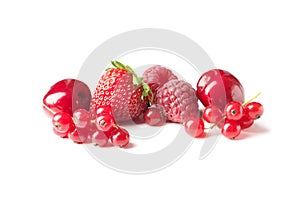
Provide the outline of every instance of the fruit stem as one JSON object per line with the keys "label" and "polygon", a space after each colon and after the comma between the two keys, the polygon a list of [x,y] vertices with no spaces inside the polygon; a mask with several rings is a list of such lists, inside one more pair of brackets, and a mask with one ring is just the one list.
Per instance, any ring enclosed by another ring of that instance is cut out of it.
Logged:
{"label": "fruit stem", "polygon": [[43,103],[42,106],[48,111],[52,114],[53,114],[53,115],[57,113],[55,112],[48,107],[48,106]]}
{"label": "fruit stem", "polygon": [[115,60],[116,61],[111,61],[112,65],[118,68],[129,71],[133,76],[136,83],[140,85],[142,85],[143,89],[143,94],[142,92],[143,97],[147,97],[150,93],[151,97],[150,102],[152,103],[154,99],[154,96],[152,91],[149,85],[142,81],[142,78],[138,76],[135,72],[131,67],[120,62]]}
{"label": "fruit stem", "polygon": [[[255,96],[248,100],[243,103],[242,106],[246,106],[247,104],[251,102],[259,96],[260,96],[262,92],[260,92],[255,95]],[[225,119],[226,119],[226,116],[223,116],[219,121],[207,128],[204,128],[207,130],[212,129],[220,123]]]}

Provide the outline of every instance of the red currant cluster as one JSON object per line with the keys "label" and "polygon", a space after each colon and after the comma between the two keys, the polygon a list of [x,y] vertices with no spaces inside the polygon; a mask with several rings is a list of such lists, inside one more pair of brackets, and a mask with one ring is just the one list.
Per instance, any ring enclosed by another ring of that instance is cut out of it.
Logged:
{"label": "red currant cluster", "polygon": [[232,101],[227,104],[223,113],[217,108],[211,105],[206,107],[203,112],[203,118],[206,122],[214,124],[209,128],[216,126],[221,127],[221,132],[224,136],[228,138],[233,139],[240,135],[242,129],[246,129],[253,125],[255,119],[259,119],[263,113],[264,110],[262,104],[255,102],[251,102],[242,104],[236,101]]}
{"label": "red currant cluster", "polygon": [[[250,102],[259,95],[257,95],[249,101],[242,104],[238,102],[234,101],[229,102],[225,107],[223,113],[218,107],[211,105],[206,106],[203,111],[202,118],[196,115],[190,116],[184,120],[183,125],[187,133],[193,137],[198,138],[202,138],[206,136],[205,131],[213,128],[217,126],[221,129],[222,134],[227,138],[234,139],[240,134],[242,129],[246,129],[253,125],[255,119],[259,119],[263,113],[264,109],[261,103],[255,102]],[[149,107],[144,114],[144,119],[147,124],[154,126],[161,126],[165,124],[167,120],[161,108],[156,105]],[[207,123],[212,124],[209,128],[205,128],[204,120]]]}
{"label": "red currant cluster", "polygon": [[100,106],[96,111],[95,117],[88,111],[84,109],[79,109],[73,112],[73,118],[68,113],[64,112],[58,112],[53,114],[52,120],[54,133],[59,136],[64,138],[68,138],[72,140],[76,143],[81,144],[85,143],[86,144],[93,143],[98,146],[102,147],[107,145],[109,141],[115,146],[124,147],[129,143],[129,134],[127,130],[118,126],[113,117],[111,107],[109,106]]}

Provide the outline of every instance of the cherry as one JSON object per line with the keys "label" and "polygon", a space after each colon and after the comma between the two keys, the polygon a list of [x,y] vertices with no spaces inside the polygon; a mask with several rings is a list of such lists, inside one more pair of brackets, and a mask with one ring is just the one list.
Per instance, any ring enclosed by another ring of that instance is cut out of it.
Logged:
{"label": "cherry", "polygon": [[84,109],[89,110],[90,103],[91,99],[91,93],[89,88],[86,84],[81,81],[73,79],[64,79],[54,84],[43,98],[43,106],[48,113],[52,116],[54,114],[58,112],[64,112],[70,114],[68,115],[72,115],[73,111],[77,109]]}
{"label": "cherry", "polygon": [[257,102],[252,102],[248,103],[245,107],[245,115],[251,119],[255,120],[260,118],[262,115],[264,111],[264,109],[262,105],[263,104],[261,104]]}
{"label": "cherry", "polygon": [[204,108],[203,115],[203,119],[209,123],[216,123],[220,121],[222,117],[222,113],[220,109],[214,106],[210,105],[208,105],[208,106]]}
{"label": "cherry", "polygon": [[186,132],[191,136],[197,138],[201,138],[205,137],[204,127],[204,123],[201,118],[193,116],[192,116],[185,120],[183,124]]}
{"label": "cherry", "polygon": [[144,113],[144,121],[148,124],[152,126],[161,126],[165,124],[166,122],[166,118],[164,114],[162,109],[157,106],[150,106]]}
{"label": "cherry", "polygon": [[239,123],[237,121],[231,120],[226,120],[223,127],[221,131],[224,136],[230,139],[234,139],[239,135],[241,131],[241,127]]}
{"label": "cherry", "polygon": [[214,69],[204,73],[199,79],[197,85],[197,90],[196,94],[204,106],[213,105],[217,107],[221,110],[223,110],[227,103],[231,101],[236,101],[242,103],[244,102],[244,91],[243,87],[237,78],[230,73],[224,70],[218,69]]}
{"label": "cherry", "polygon": [[243,112],[244,112],[242,104],[238,102],[232,101],[228,103],[225,107],[225,112],[224,110],[227,119],[232,120],[238,120],[242,118],[243,116]]}
{"label": "cherry", "polygon": [[87,110],[83,109],[79,109],[75,111],[74,110],[73,116],[73,120],[76,126],[76,127],[81,128],[85,128],[89,125],[91,121],[91,117],[89,112]]}
{"label": "cherry", "polygon": [[118,129],[114,129],[112,132],[111,139],[110,137],[111,142],[114,146],[125,147],[129,142],[130,136],[127,130],[122,128],[116,128]]}
{"label": "cherry", "polygon": [[254,122],[255,121],[251,119],[244,115],[239,121],[238,121],[242,129],[244,129],[248,128],[252,126]]}
{"label": "cherry", "polygon": [[52,118],[53,127],[54,133],[61,137],[67,137],[69,133],[75,130],[75,126],[73,122],[72,117],[67,113],[63,112],[59,112],[55,114],[54,114]]}

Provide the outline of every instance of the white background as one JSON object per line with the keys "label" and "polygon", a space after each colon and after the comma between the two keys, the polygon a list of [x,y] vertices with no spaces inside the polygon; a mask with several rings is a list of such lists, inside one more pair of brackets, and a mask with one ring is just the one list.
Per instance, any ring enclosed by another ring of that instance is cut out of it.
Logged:
{"label": "white background", "polygon": [[[178,3],[174,1],[64,1],[13,1],[0,2],[0,70],[1,92],[0,103],[1,107],[0,180],[0,198],[7,198],[129,198],[152,198],[163,197],[168,198],[255,198],[271,197],[286,198],[299,198],[300,165],[299,160],[299,94],[299,78],[296,70],[300,63],[299,58],[300,35],[299,24],[300,13],[297,1],[238,1],[182,1]],[[217,66],[233,73],[242,81],[248,99],[258,91],[264,91],[258,100],[264,104],[266,112],[253,130],[245,134],[244,140],[232,141],[222,137],[213,152],[204,160],[197,160],[203,140],[197,140],[183,158],[163,171],[146,175],[131,175],[119,173],[104,167],[92,158],[82,147],[58,138],[52,134],[50,120],[43,113],[41,107],[41,99],[51,84],[63,78],[76,77],[82,64],[88,55],[101,43],[117,34],[134,29],[147,27],[169,29],[182,33],[195,41],[204,48]]]}

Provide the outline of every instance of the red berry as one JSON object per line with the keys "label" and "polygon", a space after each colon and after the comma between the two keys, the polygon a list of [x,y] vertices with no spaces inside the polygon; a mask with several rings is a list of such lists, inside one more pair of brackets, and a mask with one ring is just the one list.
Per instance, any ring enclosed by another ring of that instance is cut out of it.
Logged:
{"label": "red berry", "polygon": [[52,116],[54,114],[52,113],[63,112],[67,113],[72,116],[73,111],[79,109],[84,109],[89,110],[89,107],[91,99],[91,93],[89,88],[86,84],[81,81],[73,79],[64,79],[54,84],[43,98],[43,105],[45,109],[49,112],[50,109],[51,113]]}
{"label": "red berry", "polygon": [[100,131],[95,129],[93,132],[92,137],[92,142],[101,147],[105,146],[108,142],[108,137],[106,136],[104,132]]}
{"label": "red berry", "polygon": [[52,118],[53,128],[55,133],[61,137],[67,137],[69,133],[75,130],[75,126],[73,122],[72,117],[67,113],[63,112],[59,112],[55,114],[54,114]]}
{"label": "red berry", "polygon": [[224,136],[230,139],[234,139],[239,135],[241,131],[241,127],[239,123],[236,121],[230,120],[226,120],[223,127],[221,131]]}
{"label": "red berry", "polygon": [[[91,106],[91,110],[97,110],[101,106],[111,106],[114,118],[118,122],[132,120],[132,119],[140,116],[144,112],[147,107],[148,103],[148,97],[147,97],[149,89],[144,89],[144,87],[147,87],[147,84],[143,83],[140,78],[137,78],[133,70],[128,66],[126,66],[119,62],[113,61],[115,68],[111,68],[106,71],[101,77],[98,83],[95,91],[93,95]],[[133,78],[135,79],[138,84],[135,84]]]}
{"label": "red berry", "polygon": [[229,102],[225,107],[225,112],[224,110],[227,119],[232,120],[238,120],[242,118],[243,116],[243,112],[244,112],[242,104],[238,102],[232,101],[233,102]]}
{"label": "red berry", "polygon": [[97,116],[96,121],[97,128],[102,131],[112,131],[117,125],[112,115],[99,115],[101,116]]}
{"label": "red berry", "polygon": [[168,120],[179,123],[183,123],[184,119],[198,114],[198,100],[194,90],[192,86],[188,83],[182,80],[170,80],[158,89],[157,94],[155,100],[156,104],[163,108],[163,110]]}
{"label": "red berry", "polygon": [[76,126],[76,127],[81,128],[85,128],[90,124],[91,118],[90,114],[87,110],[83,109],[79,109],[75,111],[74,111],[73,115],[73,119]]}
{"label": "red berry", "polygon": [[144,113],[144,119],[146,123],[152,126],[161,126],[165,124],[166,122],[166,118],[163,112],[163,111],[160,107],[156,106],[151,106],[153,107],[149,107]]}
{"label": "red berry", "polygon": [[202,138],[206,135],[204,131],[204,124],[201,118],[193,116],[192,116],[185,120],[183,124],[186,132],[191,136],[197,138]]}
{"label": "red berry", "polygon": [[111,139],[110,137],[111,142],[114,146],[125,147],[129,142],[130,136],[127,130],[122,128],[118,128],[112,131]]}
{"label": "red berry", "polygon": [[203,119],[209,123],[215,123],[219,122],[222,118],[222,113],[220,109],[214,106],[210,105],[206,107],[205,108],[203,112]]}
{"label": "red berry", "polygon": [[264,111],[264,109],[262,105],[263,104],[261,104],[257,102],[252,102],[248,103],[245,107],[245,115],[250,118],[254,120],[259,119],[262,115]]}
{"label": "red berry", "polygon": [[174,79],[178,79],[176,75],[175,76],[171,70],[159,65],[155,65],[147,69],[143,74],[143,81],[149,85],[154,95],[156,96],[156,95],[158,88],[162,86],[167,82]]}
{"label": "red berry", "polygon": [[254,122],[255,121],[251,119],[244,115],[239,121],[238,121],[242,129],[244,129],[248,128],[252,126]]}
{"label": "red berry", "polygon": [[81,144],[84,142],[80,136],[79,132],[78,132],[76,128],[74,131],[69,133],[68,136],[70,139],[76,143]]}
{"label": "red berry", "polygon": [[223,110],[227,103],[231,101],[236,101],[242,103],[244,102],[244,91],[243,87],[237,78],[230,73],[224,70],[216,69],[208,71],[203,74],[198,81],[197,86],[197,95],[200,100],[204,106],[213,105],[217,107],[221,110]]}

